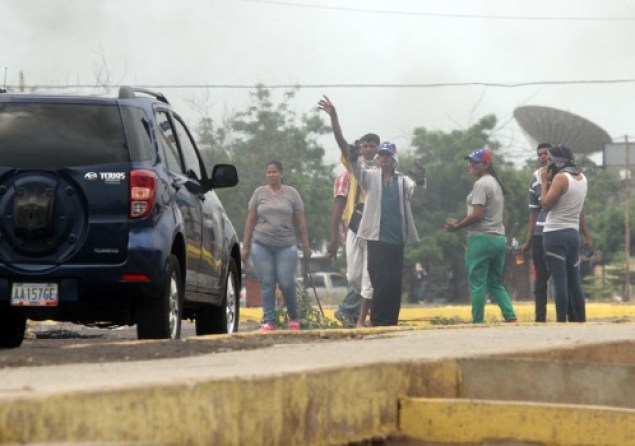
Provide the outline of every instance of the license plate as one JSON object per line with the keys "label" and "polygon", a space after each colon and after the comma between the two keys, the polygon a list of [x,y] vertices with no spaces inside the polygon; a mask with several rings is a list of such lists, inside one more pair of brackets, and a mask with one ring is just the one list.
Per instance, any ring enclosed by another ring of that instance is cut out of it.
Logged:
{"label": "license plate", "polygon": [[13,283],[12,286],[11,301],[11,305],[16,306],[57,306],[59,301],[58,288],[58,283]]}

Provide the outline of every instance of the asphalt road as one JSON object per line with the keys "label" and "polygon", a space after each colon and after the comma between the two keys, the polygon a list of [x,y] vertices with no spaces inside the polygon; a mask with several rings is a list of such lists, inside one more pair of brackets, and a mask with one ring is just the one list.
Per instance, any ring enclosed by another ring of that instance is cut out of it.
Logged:
{"label": "asphalt road", "polygon": [[[243,335],[258,330],[259,324],[253,321],[241,321],[238,334],[230,336],[216,336],[196,337],[193,323],[184,321],[182,328],[182,339],[174,341],[168,340],[153,340],[141,341],[137,340],[136,327],[121,327],[113,329],[97,328],[68,323],[30,323],[27,335],[21,347],[16,349],[0,350],[0,369],[25,366],[40,366],[82,363],[117,362],[186,357],[218,352],[266,348],[276,345],[308,342],[317,343],[343,338],[337,329],[331,335],[326,331],[319,335],[310,331],[296,333],[289,337],[285,331],[254,336]],[[351,330],[348,338],[360,338],[365,335]]]}
{"label": "asphalt road", "polygon": [[[8,350],[0,350],[0,369],[24,366],[39,366],[80,363],[123,362],[152,359],[178,358],[212,353],[266,348],[281,344],[307,343],[316,344],[343,339],[361,339],[374,334],[373,330],[338,330],[302,331],[289,336],[285,329],[274,333],[249,335],[259,329],[260,308],[242,308],[239,335],[196,337],[193,323],[184,321],[182,328],[182,340],[137,341],[136,327],[121,327],[114,329],[96,328],[67,323],[41,322],[30,322],[27,336],[21,348]],[[469,306],[441,306],[416,305],[402,307],[399,324],[407,326],[425,325],[427,320],[436,319],[440,325],[469,324]],[[635,305],[587,304],[588,321],[621,325],[635,322]],[[516,302],[515,307],[522,325],[533,324],[533,304]],[[487,305],[488,319],[495,318],[499,310],[494,305]],[[333,320],[332,308],[326,308],[327,317]]]}

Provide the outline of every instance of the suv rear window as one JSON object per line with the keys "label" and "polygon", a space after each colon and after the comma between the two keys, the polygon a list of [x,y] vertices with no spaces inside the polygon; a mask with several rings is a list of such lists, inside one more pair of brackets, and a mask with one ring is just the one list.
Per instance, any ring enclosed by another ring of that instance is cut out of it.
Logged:
{"label": "suv rear window", "polygon": [[118,107],[114,105],[27,103],[2,103],[0,107],[0,166],[33,169],[54,169],[63,167],[128,162],[129,156],[126,149],[124,132]]}

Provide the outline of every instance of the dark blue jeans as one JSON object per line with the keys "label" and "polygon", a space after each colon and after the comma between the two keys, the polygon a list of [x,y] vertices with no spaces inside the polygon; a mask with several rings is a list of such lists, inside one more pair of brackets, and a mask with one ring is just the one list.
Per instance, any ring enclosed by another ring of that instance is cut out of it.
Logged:
{"label": "dark blue jeans", "polygon": [[263,323],[275,324],[276,317],[275,300],[275,294],[276,286],[280,288],[286,305],[289,319],[298,320],[296,288],[296,281],[295,283],[298,256],[297,249],[295,245],[281,247],[266,245],[252,240],[251,249],[251,254],[255,270],[259,280],[263,306]]}
{"label": "dark blue jeans", "polygon": [[555,293],[556,315],[558,322],[566,322],[569,303],[571,299],[571,313],[568,318],[570,322],[586,322],[585,298],[581,285],[579,252],[580,248],[579,233],[576,229],[564,229],[555,231],[543,232],[543,245],[545,256],[545,261],[554,283]]}
{"label": "dark blue jeans", "polygon": [[548,280],[550,275],[545,262],[543,243],[543,237],[541,236],[534,235],[532,241],[532,253],[536,276],[534,286],[535,308],[535,322],[546,322],[548,289]]}
{"label": "dark blue jeans", "polygon": [[348,285],[347,293],[340,304],[338,306],[339,311],[343,313],[352,319],[356,321],[359,316],[361,301],[362,298],[358,291],[357,292],[352,285]]}

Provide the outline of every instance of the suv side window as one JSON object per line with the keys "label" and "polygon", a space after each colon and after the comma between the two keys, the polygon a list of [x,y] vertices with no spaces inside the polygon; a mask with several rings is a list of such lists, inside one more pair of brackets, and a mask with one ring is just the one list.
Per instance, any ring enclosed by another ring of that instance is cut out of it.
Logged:
{"label": "suv side window", "polygon": [[130,153],[130,157],[132,161],[136,161],[151,160],[156,155],[152,145],[150,133],[150,124],[144,110],[140,108],[129,106],[122,106],[121,110],[124,123],[124,128]]}
{"label": "suv side window", "polygon": [[169,170],[174,172],[183,173],[183,169],[171,121],[167,113],[163,111],[156,111],[156,119],[158,127],[158,135],[160,144],[165,157],[165,160]]}
{"label": "suv side window", "polygon": [[186,172],[189,175],[194,174],[196,180],[201,180],[202,178],[201,166],[197,151],[188,131],[185,126],[178,117],[174,121],[174,126],[181,146],[181,150],[183,155]]}

